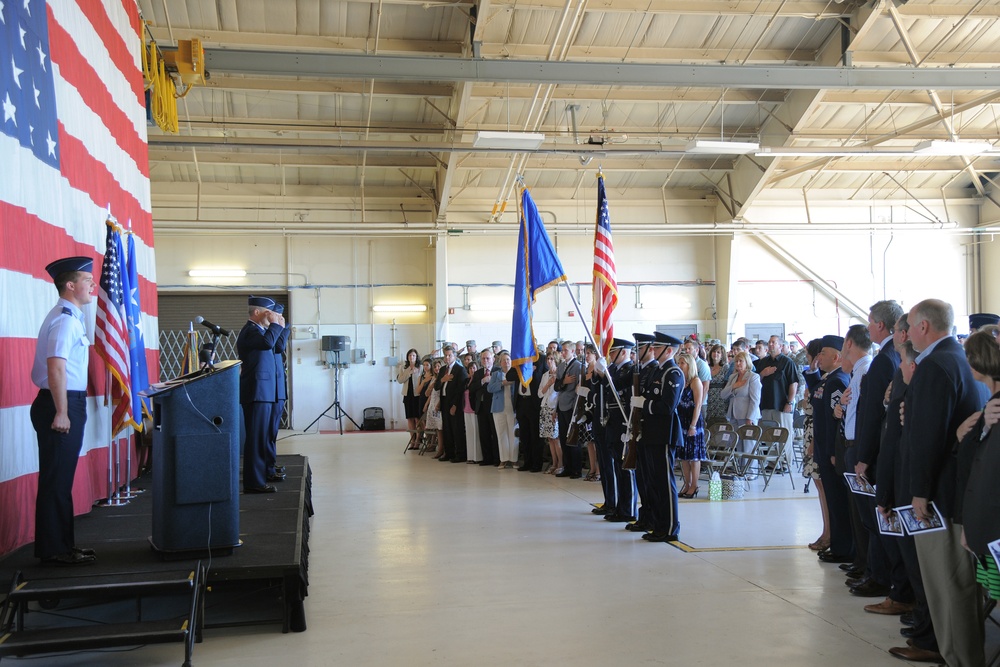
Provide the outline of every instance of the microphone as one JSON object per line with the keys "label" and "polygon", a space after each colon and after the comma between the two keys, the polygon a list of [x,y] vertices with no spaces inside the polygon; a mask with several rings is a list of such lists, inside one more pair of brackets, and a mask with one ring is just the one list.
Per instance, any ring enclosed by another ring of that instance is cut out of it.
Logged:
{"label": "microphone", "polygon": [[217,335],[225,336],[229,336],[232,332],[210,322],[201,316],[195,317],[195,322],[204,326]]}

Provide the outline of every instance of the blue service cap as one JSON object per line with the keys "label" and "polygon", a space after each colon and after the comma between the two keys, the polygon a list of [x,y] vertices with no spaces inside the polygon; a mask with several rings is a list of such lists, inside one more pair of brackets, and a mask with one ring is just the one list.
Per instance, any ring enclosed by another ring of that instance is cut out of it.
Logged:
{"label": "blue service cap", "polygon": [[629,349],[634,348],[635,344],[631,340],[617,338],[613,338],[610,350],[624,348]]}
{"label": "blue service cap", "polygon": [[274,306],[271,310],[278,314],[283,314],[284,310],[284,306],[281,304],[277,303],[276,302]]}
{"label": "blue service cap", "polygon": [[636,345],[643,345],[651,343],[655,337],[653,335],[644,333],[633,333],[633,338],[635,339]]}
{"label": "blue service cap", "polygon": [[977,330],[983,326],[1000,324],[1000,316],[990,313],[969,314],[969,324],[971,330]]}
{"label": "blue service cap", "polygon": [[653,335],[654,339],[654,345],[660,345],[674,347],[681,346],[682,341],[673,336],[656,330]]}
{"label": "blue service cap", "polygon": [[829,347],[841,351],[843,347],[844,339],[843,337],[835,335],[824,335],[821,340],[823,348]]}
{"label": "blue service cap", "polygon": [[65,273],[78,271],[87,272],[92,272],[94,260],[90,257],[77,256],[60,259],[52,262],[45,267],[46,272],[49,274],[53,281],[59,276]]}
{"label": "blue service cap", "polygon": [[248,299],[248,306],[264,308],[272,311],[276,305],[273,299],[266,297],[250,296]]}

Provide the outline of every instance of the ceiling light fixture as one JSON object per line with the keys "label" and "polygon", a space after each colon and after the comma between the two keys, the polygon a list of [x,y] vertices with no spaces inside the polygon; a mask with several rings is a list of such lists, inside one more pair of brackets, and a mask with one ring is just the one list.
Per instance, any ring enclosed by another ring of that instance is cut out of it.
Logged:
{"label": "ceiling light fixture", "polygon": [[971,142],[936,140],[929,140],[918,143],[914,149],[914,153],[921,155],[954,156],[970,156],[979,155],[990,151],[994,148],[989,142]]}
{"label": "ceiling light fixture", "polygon": [[422,312],[427,311],[427,306],[424,304],[381,304],[372,306],[372,311],[380,313]]}
{"label": "ceiling light fixture", "polygon": [[516,151],[530,151],[537,150],[545,140],[545,135],[541,133],[490,131],[489,131],[477,131],[473,143],[474,148],[507,150]]}
{"label": "ceiling light fixture", "polygon": [[210,278],[241,278],[247,275],[247,271],[242,269],[222,268],[207,268],[203,269],[192,269],[187,272],[189,277]]}
{"label": "ceiling light fixture", "polygon": [[693,140],[686,145],[685,152],[692,154],[725,155],[729,155],[733,154],[742,155],[754,152],[760,149],[760,144],[756,142],[726,141],[718,140]]}

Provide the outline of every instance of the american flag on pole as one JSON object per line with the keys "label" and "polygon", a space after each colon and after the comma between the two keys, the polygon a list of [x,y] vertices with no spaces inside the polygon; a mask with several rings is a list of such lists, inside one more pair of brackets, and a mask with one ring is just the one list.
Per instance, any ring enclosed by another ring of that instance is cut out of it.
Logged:
{"label": "american flag on pole", "polygon": [[106,222],[107,229],[106,248],[99,283],[95,343],[95,350],[104,360],[111,375],[110,398],[112,409],[111,434],[116,435],[127,426],[132,424],[132,397],[130,377],[129,327],[125,304],[125,294],[130,291],[122,279],[128,274],[123,274],[124,254],[120,231],[112,220]]}
{"label": "american flag on pole", "polygon": [[618,303],[618,294],[614,252],[611,232],[609,210],[603,175],[598,174],[598,202],[594,241],[592,333],[602,355],[606,357],[612,344],[613,334],[612,314]]}
{"label": "american flag on pole", "polygon": [[[39,327],[58,297],[44,266],[57,258],[88,255],[95,258],[95,279],[105,251],[108,210],[119,220],[132,220],[146,359],[152,381],[158,378],[158,323],[144,89],[141,65],[142,23],[135,0],[0,0],[0,297],[0,482],[0,555],[32,540],[38,468],[36,438],[28,415],[37,390],[29,376]],[[94,397],[104,395],[107,370],[99,354],[90,353],[88,416],[74,487],[75,512],[88,511],[94,499],[106,497],[110,411]],[[95,306],[84,306],[90,339],[95,335]]]}

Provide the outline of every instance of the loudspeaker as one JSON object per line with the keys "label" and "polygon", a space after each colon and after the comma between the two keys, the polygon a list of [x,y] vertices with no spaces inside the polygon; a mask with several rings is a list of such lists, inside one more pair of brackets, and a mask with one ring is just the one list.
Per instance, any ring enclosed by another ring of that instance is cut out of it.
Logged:
{"label": "loudspeaker", "polygon": [[326,335],[322,337],[322,351],[344,351],[348,349],[350,345],[350,339],[348,336],[336,335]]}

